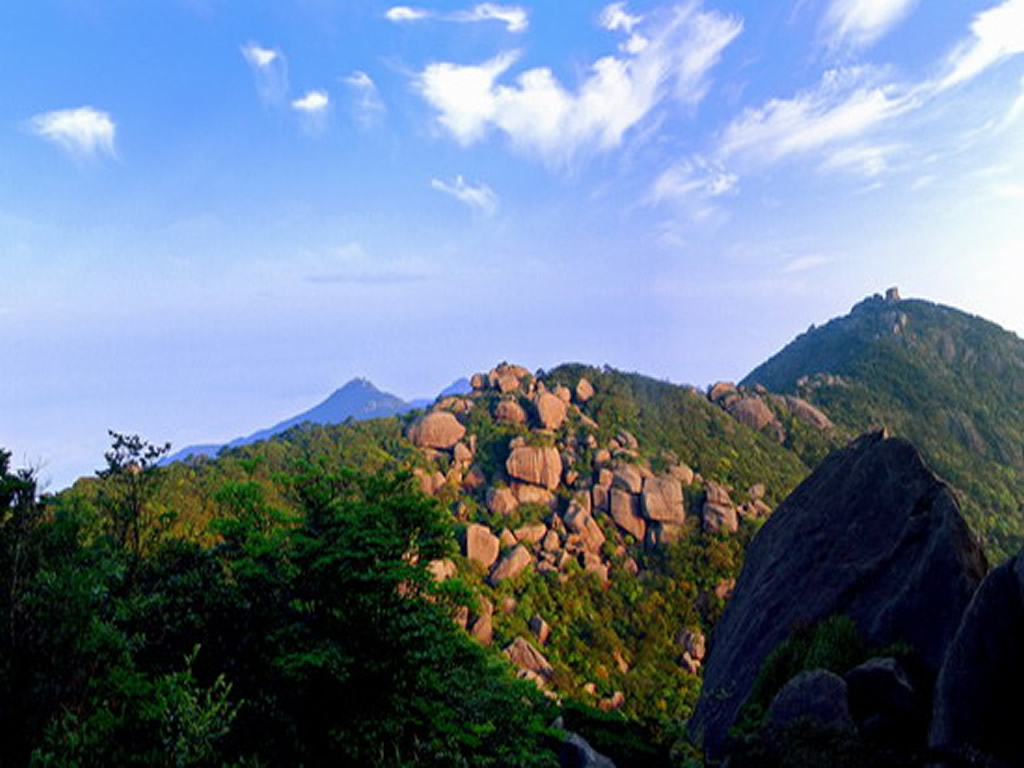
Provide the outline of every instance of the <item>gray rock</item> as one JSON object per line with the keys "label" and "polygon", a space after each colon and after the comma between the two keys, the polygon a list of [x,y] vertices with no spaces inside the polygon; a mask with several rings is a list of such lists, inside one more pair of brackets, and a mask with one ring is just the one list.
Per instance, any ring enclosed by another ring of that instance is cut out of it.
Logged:
{"label": "gray rock", "polygon": [[910,443],[876,433],[865,436],[827,458],[777,509],[751,542],[734,593],[710,641],[702,693],[690,723],[691,735],[702,742],[709,757],[720,757],[727,734],[750,690],[765,657],[787,637],[791,627],[841,614],[851,617],[870,646],[904,642],[912,646],[924,669],[933,674],[938,670],[965,608],[987,567],[984,555],[960,514],[952,491],[926,468],[919,454]]}
{"label": "gray rock", "polygon": [[769,726],[786,727],[804,721],[810,721],[818,725],[851,733],[856,729],[848,707],[847,684],[842,678],[822,668],[803,672],[786,683],[771,702],[767,715],[766,721]]}
{"label": "gray rock", "polygon": [[615,768],[614,762],[607,757],[597,752],[579,735],[568,731],[559,756],[559,764],[561,768]]}

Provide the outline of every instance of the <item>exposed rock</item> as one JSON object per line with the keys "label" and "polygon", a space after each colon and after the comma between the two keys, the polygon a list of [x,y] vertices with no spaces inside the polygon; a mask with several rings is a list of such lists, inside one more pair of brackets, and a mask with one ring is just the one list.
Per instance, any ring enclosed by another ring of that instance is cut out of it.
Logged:
{"label": "exposed rock", "polygon": [[643,476],[638,467],[632,464],[623,464],[615,469],[613,475],[613,487],[620,488],[632,494],[639,494],[643,486]]}
{"label": "exposed rock", "polygon": [[974,751],[988,757],[992,761],[963,764],[1024,766],[1024,740],[1021,733],[1020,702],[1024,684],[1024,555],[1019,554],[990,572],[974,595],[951,644],[935,688],[933,714],[929,741],[932,746],[963,757]]}
{"label": "exposed rock", "polygon": [[706,484],[705,495],[706,501],[723,506],[733,506],[733,503],[726,488],[709,480]]}
{"label": "exposed rock", "polygon": [[463,488],[470,491],[478,490],[486,485],[487,479],[481,468],[477,465],[472,465],[463,478]]}
{"label": "exposed rock", "polygon": [[705,657],[706,647],[706,639],[702,632],[698,630],[688,629],[681,633],[678,638],[678,642],[689,655],[694,659],[701,662]]}
{"label": "exposed rock", "polygon": [[581,537],[584,547],[591,552],[598,552],[606,537],[592,516],[581,507],[573,504],[566,513],[565,524],[569,529]]}
{"label": "exposed rock", "polygon": [[690,653],[684,651],[680,659],[680,663],[687,672],[692,675],[698,675],[701,667],[701,661],[694,659]]}
{"label": "exposed rock", "polygon": [[593,397],[595,393],[594,389],[590,382],[585,378],[581,378],[577,383],[575,390],[575,396],[577,401],[581,403],[585,403]]}
{"label": "exposed rock", "polygon": [[830,419],[819,409],[807,401],[795,396],[785,395],[784,401],[794,416],[801,421],[821,430],[832,428],[834,426]]}
{"label": "exposed rock", "polygon": [[464,605],[460,605],[456,607],[452,616],[453,623],[458,627],[465,630],[468,626],[469,618],[469,609]]}
{"label": "exposed rock", "polygon": [[506,615],[510,615],[515,612],[517,605],[517,601],[515,597],[509,595],[502,598],[501,605],[501,611]]}
{"label": "exposed rock", "polygon": [[539,486],[526,483],[515,483],[513,486],[513,491],[519,504],[537,504],[549,507],[555,506],[555,496],[548,490]]}
{"label": "exposed rock", "polygon": [[516,546],[517,540],[515,536],[511,530],[507,528],[504,528],[499,535],[499,541],[502,548],[509,549]]}
{"label": "exposed rock", "polygon": [[607,757],[593,749],[583,737],[575,733],[567,732],[566,737],[559,754],[559,768],[616,768],[614,762]]}
{"label": "exposed rock", "polygon": [[423,448],[432,448],[440,450],[448,450],[461,440],[465,433],[465,428],[452,413],[445,411],[434,411],[425,415],[410,426],[407,433],[408,439],[418,447]]}
{"label": "exposed rock", "polygon": [[481,597],[478,600],[478,614],[470,621],[468,630],[469,634],[479,642],[484,645],[489,645],[493,637],[493,616],[494,608],[492,603],[485,598]]}
{"label": "exposed rock", "polygon": [[748,496],[753,500],[762,500],[766,492],[766,489],[763,483],[757,483],[748,489]]}
{"label": "exposed rock", "polygon": [[525,424],[527,420],[527,415],[525,411],[515,399],[502,399],[496,404],[494,415],[496,420],[514,424]]}
{"label": "exposed rock", "polygon": [[448,396],[435,403],[431,410],[434,411],[449,411],[456,414],[465,413],[473,409],[473,405],[472,401],[466,398],[458,396]]}
{"label": "exposed rock", "polygon": [[608,490],[611,487],[614,480],[614,473],[609,468],[601,468],[598,472],[596,484]]}
{"label": "exposed rock", "polygon": [[562,472],[562,462],[557,450],[552,447],[538,447],[521,445],[514,448],[511,452],[506,462],[506,470],[510,476],[531,484],[538,485],[553,491],[558,487]]}
{"label": "exposed rock", "polygon": [[709,388],[708,397],[711,401],[720,404],[726,404],[732,400],[740,397],[735,385],[729,382],[717,382]]}
{"label": "exposed rock", "polygon": [[453,454],[453,458],[456,462],[467,466],[473,460],[473,453],[462,441],[455,444],[452,450]]}
{"label": "exposed rock", "polygon": [[420,488],[425,495],[435,495],[440,489],[444,487],[446,480],[445,476],[439,472],[429,473],[419,468],[415,468],[412,473],[417,479]]}
{"label": "exposed rock", "polygon": [[929,711],[915,691],[906,672],[895,658],[872,658],[844,675],[847,684],[849,708],[861,734],[874,743],[904,749],[924,746],[926,728]]}
{"label": "exposed rock", "polygon": [[528,623],[529,628],[534,634],[539,644],[545,645],[550,635],[551,630],[550,626],[538,613],[531,617]]}
{"label": "exposed rock", "polygon": [[638,450],[639,446],[638,440],[630,431],[622,429],[617,433],[616,438],[621,447],[634,451]]}
{"label": "exposed rock", "polygon": [[501,559],[490,574],[489,581],[494,586],[507,579],[515,577],[532,564],[533,559],[528,549],[523,544],[518,544]]}
{"label": "exposed rock", "polygon": [[454,576],[457,572],[457,567],[451,559],[446,558],[430,561],[426,567],[432,575],[435,581],[442,582]]}
{"label": "exposed rock", "polygon": [[612,696],[599,701],[598,706],[599,709],[604,712],[614,711],[620,709],[625,703],[625,694],[621,691],[615,691]]}
{"label": "exposed rock", "polygon": [[512,489],[504,487],[502,488],[490,488],[487,493],[487,508],[494,514],[503,516],[513,513],[518,507],[518,501]]}
{"label": "exposed rock", "polygon": [[736,579],[729,578],[720,580],[716,585],[713,591],[714,596],[721,600],[727,600],[731,598],[736,586]]}
{"label": "exposed rock", "polygon": [[592,503],[593,510],[607,512],[609,507],[609,492],[606,486],[596,485],[591,489]]}
{"label": "exposed rock", "polygon": [[593,455],[593,463],[595,467],[608,464],[611,460],[612,457],[610,449],[602,448],[595,451]]}
{"label": "exposed rock", "polygon": [[547,552],[556,552],[561,548],[559,536],[554,530],[548,530],[541,542],[541,548]]}
{"label": "exposed rock", "polygon": [[670,477],[650,477],[644,479],[642,496],[644,515],[648,520],[668,523],[681,524],[685,522],[685,513],[681,486],[678,480]]}
{"label": "exposed rock", "polygon": [[533,673],[544,680],[549,680],[554,672],[553,667],[538,649],[524,637],[519,636],[504,651],[505,655],[520,669]]}
{"label": "exposed rock", "polygon": [[485,389],[487,385],[487,380],[484,374],[476,373],[471,376],[470,383],[472,389],[477,391]]}
{"label": "exposed rock", "polygon": [[621,529],[630,534],[638,541],[643,542],[646,528],[645,522],[638,512],[638,504],[636,496],[619,488],[612,488],[610,496],[610,513],[612,518]]}
{"label": "exposed rock", "polygon": [[553,431],[558,429],[563,423],[567,415],[567,404],[555,394],[549,392],[545,392],[538,395],[534,404],[539,425],[544,429]]}
{"label": "exposed rock", "polygon": [[553,391],[553,394],[567,405],[571,403],[572,395],[568,387],[561,385],[557,385]]}
{"label": "exposed rock", "polygon": [[725,407],[727,412],[741,423],[755,430],[759,430],[776,420],[774,414],[768,406],[760,397],[750,396],[735,400]]}
{"label": "exposed rock", "polygon": [[832,615],[847,615],[853,620],[869,645],[882,646],[898,642],[909,643],[926,670],[937,671],[967,603],[986,569],[985,557],[961,516],[953,493],[926,468],[919,454],[907,441],[869,434],[829,456],[783,503],[760,529],[748,548],[735,592],[716,628],[706,665],[703,691],[689,726],[695,737],[701,739],[710,758],[720,756],[725,737],[767,654],[785,639],[791,627],[813,623]]}
{"label": "exposed rock", "polygon": [[727,533],[735,533],[738,529],[738,519],[736,509],[730,506],[728,507],[705,501],[702,512],[703,527],[706,532],[714,534],[722,532]]}
{"label": "exposed rock", "polygon": [[669,467],[668,474],[680,481],[683,486],[690,486],[694,481],[694,473],[692,469],[685,464],[680,463]]}
{"label": "exposed rock", "polygon": [[467,559],[477,562],[488,570],[496,561],[499,553],[500,541],[498,537],[494,535],[488,527],[480,524],[471,524],[466,528],[465,545],[465,555]]}
{"label": "exposed rock", "polygon": [[542,522],[523,525],[516,529],[514,533],[518,541],[523,543],[534,544],[540,542],[548,532],[547,526]]}
{"label": "exposed rock", "polygon": [[772,725],[785,727],[807,721],[829,728],[851,733],[856,729],[848,707],[847,685],[843,678],[823,669],[814,669],[803,672],[786,683],[771,702],[767,715],[767,722]]}

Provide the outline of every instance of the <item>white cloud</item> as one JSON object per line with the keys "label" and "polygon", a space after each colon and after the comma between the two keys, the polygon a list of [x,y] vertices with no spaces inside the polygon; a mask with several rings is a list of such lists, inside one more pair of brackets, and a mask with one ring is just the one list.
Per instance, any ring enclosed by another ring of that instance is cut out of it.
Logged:
{"label": "white cloud", "polygon": [[381,99],[375,83],[366,73],[360,70],[356,70],[351,75],[341,78],[342,82],[349,87],[353,94],[353,107],[356,120],[364,129],[372,128],[381,119],[386,112],[386,107]]}
{"label": "white cloud", "polygon": [[39,114],[30,119],[30,129],[39,136],[56,144],[73,155],[84,157],[105,154],[111,156],[115,155],[116,124],[109,114],[89,106],[60,110]]}
{"label": "white cloud", "polygon": [[280,104],[285,98],[289,88],[287,62],[282,52],[277,49],[266,48],[254,43],[248,43],[240,48],[243,57],[249,65],[255,78],[257,90],[262,101],[267,104]]}
{"label": "white cloud", "polygon": [[422,9],[405,6],[396,6],[389,9],[385,14],[385,18],[393,22],[397,23],[422,20],[428,18],[432,15],[429,11]]}
{"label": "white cloud", "polygon": [[831,153],[823,162],[820,167],[822,171],[835,171],[848,172],[871,178],[879,176],[889,170],[889,157],[905,148],[901,145],[893,144],[885,145],[856,145],[843,147]]}
{"label": "white cloud", "polygon": [[823,24],[829,39],[829,44],[834,48],[846,46],[860,48],[868,46],[875,42],[906,17],[918,0],[831,0],[824,18]]}
{"label": "white cloud", "polygon": [[629,55],[604,57],[592,63],[589,74],[575,92],[565,88],[548,68],[535,68],[520,73],[512,85],[498,82],[518,59],[517,51],[507,51],[477,66],[440,62],[427,65],[414,84],[426,101],[436,110],[438,123],[464,146],[482,139],[491,128],[505,134],[517,149],[537,154],[554,165],[567,165],[578,152],[607,150],[620,145],[626,132],[646,117],[667,95],[673,82],[676,97],[688,105],[698,102],[707,90],[707,76],[728,44],[742,31],[742,21],[714,12],[703,12],[692,4],[673,8],[650,25],[649,44]]}
{"label": "white cloud", "polygon": [[683,202],[719,197],[735,189],[739,177],[731,173],[701,157],[697,156],[690,160],[685,159],[676,163],[658,176],[651,188],[650,198],[653,203],[668,201]]}
{"label": "white cloud", "polygon": [[626,2],[616,2],[606,6],[601,12],[598,18],[599,24],[606,29],[611,31],[622,30],[628,34],[632,34],[633,28],[643,20],[643,16],[636,16],[629,14],[626,10]]}
{"label": "white cloud", "polygon": [[913,95],[901,92],[895,85],[873,83],[871,71],[858,68],[827,71],[816,89],[801,93],[790,99],[773,99],[760,108],[748,108],[742,115],[727,126],[720,141],[719,150],[723,158],[740,155],[753,163],[773,162],[788,156],[815,150],[843,141],[855,139],[883,123],[916,107],[917,103]]}
{"label": "white cloud", "polygon": [[528,30],[529,16],[526,10],[519,6],[511,6],[492,3],[481,3],[468,10],[443,13],[431,10],[406,6],[394,6],[385,13],[385,18],[396,23],[401,23],[436,19],[444,21],[462,22],[498,21],[503,22],[509,32],[520,33]]}
{"label": "white cloud", "polygon": [[319,113],[326,109],[329,105],[329,98],[326,91],[318,90],[313,90],[308,92],[302,97],[292,101],[292,108],[298,111],[309,114]]}
{"label": "white cloud", "polygon": [[970,24],[971,38],[958,45],[949,57],[947,74],[940,84],[939,88],[948,88],[973,78],[988,68],[1004,59],[1024,52],[1024,0],[1006,0],[1001,4],[976,15]]}
{"label": "white cloud", "polygon": [[466,182],[460,174],[455,179],[453,184],[449,184],[441,180],[435,178],[430,181],[431,187],[454,198],[473,209],[482,213],[487,216],[491,216],[496,212],[498,204],[497,196],[490,187],[483,183],[474,186]]}
{"label": "white cloud", "polygon": [[503,22],[509,32],[518,33],[526,31],[528,27],[528,14],[523,8],[516,6],[507,6],[490,3],[482,3],[467,11],[454,13],[447,17],[452,21],[469,22],[493,20]]}

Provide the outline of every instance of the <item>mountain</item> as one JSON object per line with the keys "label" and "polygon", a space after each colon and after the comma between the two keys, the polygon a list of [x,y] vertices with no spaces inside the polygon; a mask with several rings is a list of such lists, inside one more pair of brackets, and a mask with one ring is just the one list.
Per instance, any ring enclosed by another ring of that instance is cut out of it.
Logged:
{"label": "mountain", "polygon": [[420,407],[413,403],[408,403],[396,396],[379,390],[368,379],[354,378],[329,396],[326,400],[306,411],[269,427],[220,445],[199,445],[189,446],[168,457],[164,463],[170,463],[184,460],[192,456],[214,457],[222,448],[233,448],[268,439],[302,423],[309,422],[315,424],[339,424],[348,419],[363,420],[393,416]]}
{"label": "mountain", "polygon": [[825,412],[841,429],[854,435],[880,425],[918,445],[927,462],[961,493],[965,515],[996,561],[1017,551],[1024,537],[1024,340],[986,320],[952,308],[921,300],[904,300],[894,288],[883,297],[875,294],[854,306],[849,314],[808,330],[752,372],[739,384],[802,397]]}

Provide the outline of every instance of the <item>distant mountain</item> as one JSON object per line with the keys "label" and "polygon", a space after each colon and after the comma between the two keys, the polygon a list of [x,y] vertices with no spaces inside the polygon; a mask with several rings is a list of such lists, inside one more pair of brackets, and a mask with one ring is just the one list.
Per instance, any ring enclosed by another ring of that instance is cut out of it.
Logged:
{"label": "distant mountain", "polygon": [[931,466],[962,493],[965,515],[996,559],[1014,552],[1024,543],[1024,340],[990,322],[955,309],[919,300],[903,300],[894,288],[884,297],[876,295],[856,304],[849,314],[807,331],[741,381],[741,387],[761,385],[773,391],[798,395],[824,410],[833,421],[854,433],[882,425],[916,443]]}
{"label": "distant mountain", "polygon": [[[380,390],[365,378],[354,378],[329,396],[326,400],[304,412],[244,437],[237,438],[225,444],[212,444],[188,446],[166,459],[165,464],[181,461],[193,456],[215,457],[222,449],[233,448],[268,439],[293,427],[306,422],[322,425],[339,424],[350,418],[358,421],[389,417],[423,407],[434,401],[420,399],[408,402],[394,395]],[[465,393],[470,389],[468,379],[459,379],[443,390],[440,396]]]}

